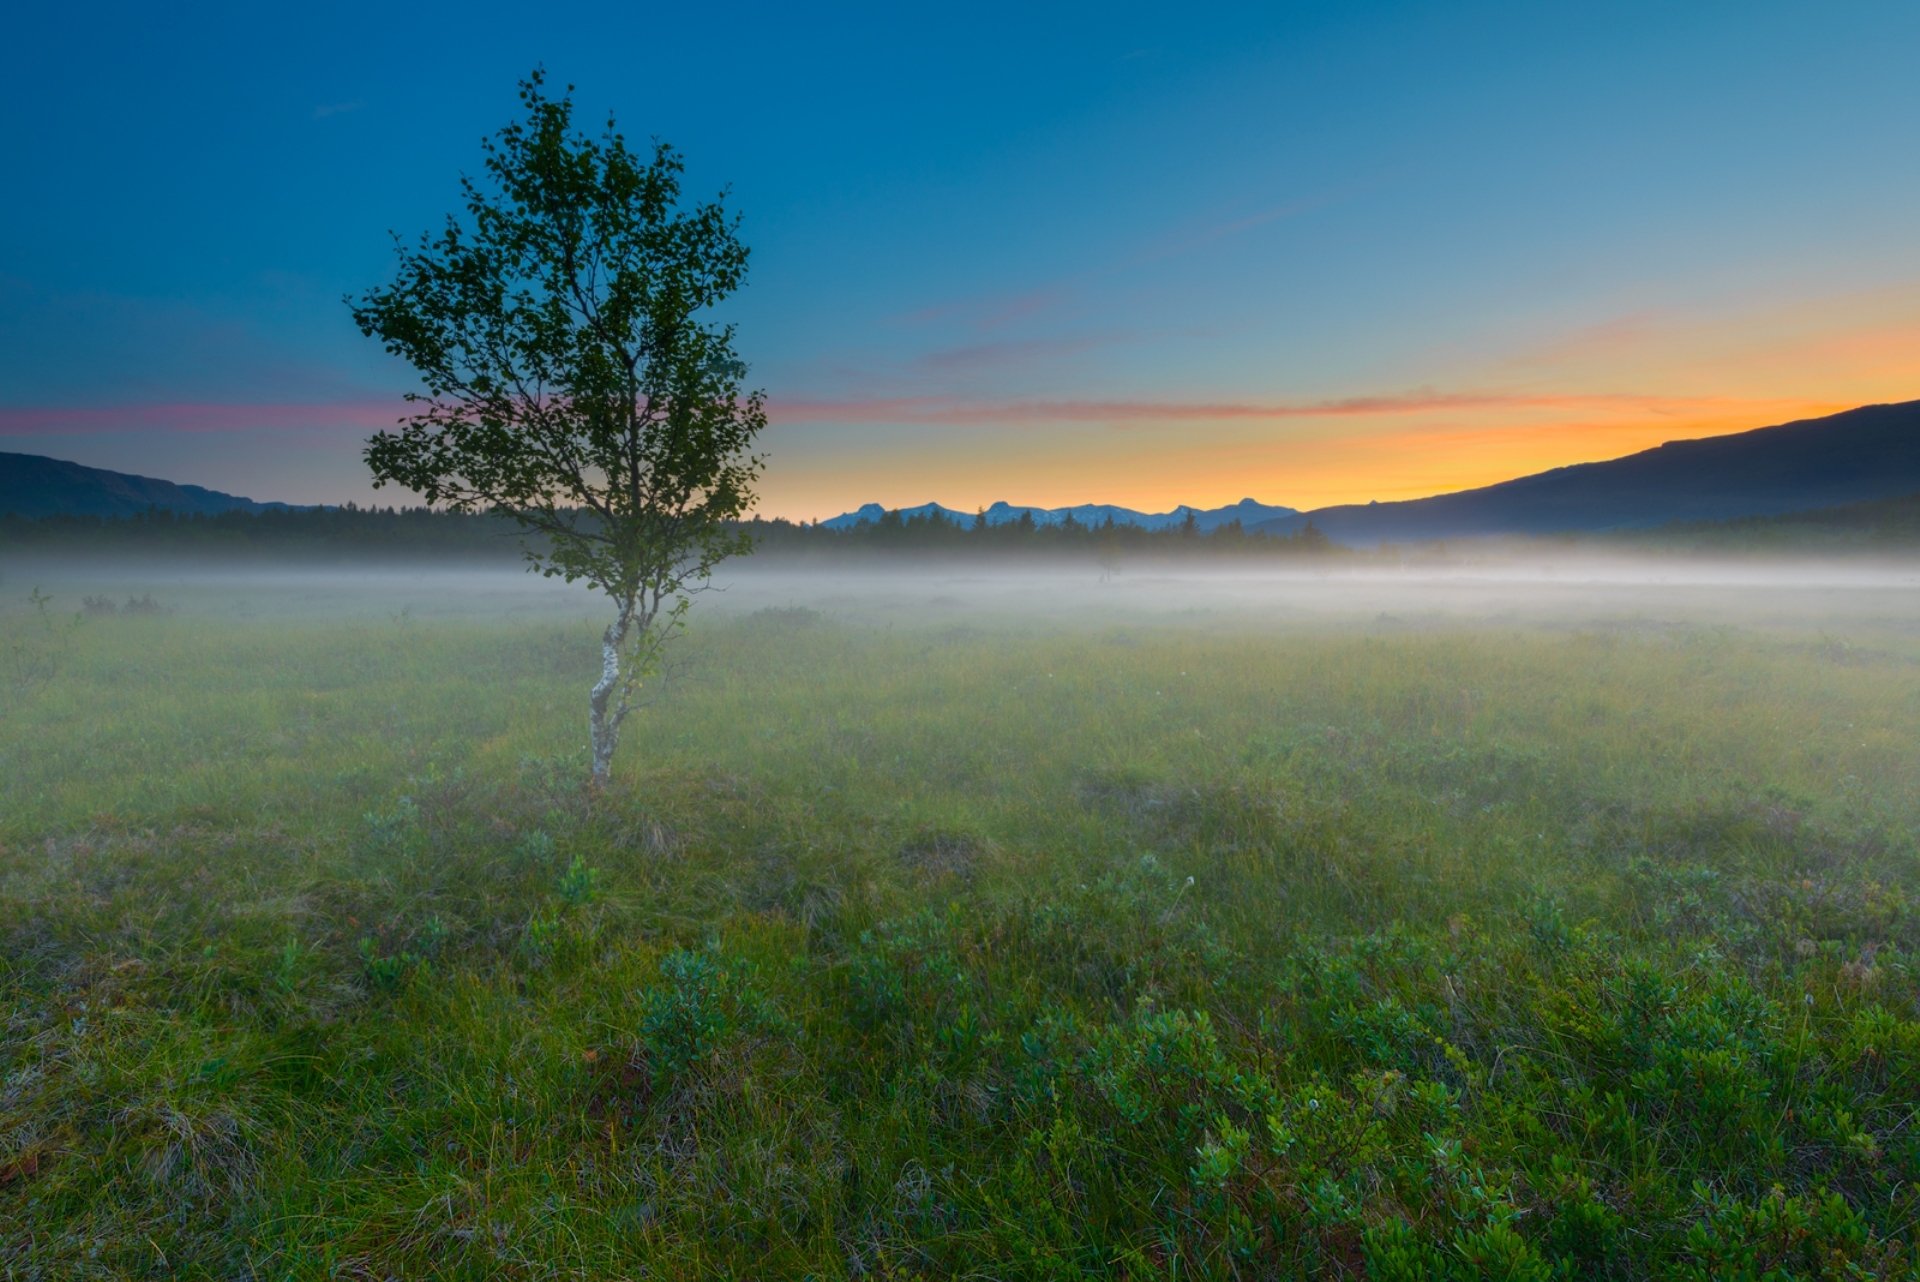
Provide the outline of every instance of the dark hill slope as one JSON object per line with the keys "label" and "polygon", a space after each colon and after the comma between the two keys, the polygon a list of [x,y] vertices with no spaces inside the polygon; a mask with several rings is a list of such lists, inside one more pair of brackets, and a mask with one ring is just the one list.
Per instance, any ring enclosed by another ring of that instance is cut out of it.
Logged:
{"label": "dark hill slope", "polygon": [[1899,496],[1920,490],[1920,401],[1857,408],[1827,417],[1716,437],[1670,443],[1620,459],[1566,467],[1481,488],[1417,500],[1333,507],[1261,523],[1259,529],[1286,534],[1310,521],[1337,542],[1358,545],[1496,535],[1535,535],[1644,528],[1680,522],[1720,521],[1795,512]]}
{"label": "dark hill slope", "polygon": [[0,451],[0,515],[11,514],[33,518],[61,515],[123,517],[157,507],[180,513],[212,514],[233,511],[258,512],[287,506],[283,504],[263,503],[200,487],[94,468],[43,456]]}

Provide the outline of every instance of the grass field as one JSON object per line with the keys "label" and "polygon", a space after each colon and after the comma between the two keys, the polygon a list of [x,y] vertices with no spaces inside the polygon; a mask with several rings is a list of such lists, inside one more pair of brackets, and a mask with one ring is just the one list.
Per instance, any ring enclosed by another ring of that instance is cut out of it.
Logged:
{"label": "grass field", "polygon": [[[609,791],[584,793],[584,695],[598,657],[583,601],[453,591],[357,599],[350,588],[162,586],[171,614],[64,622],[83,588],[53,583],[57,650],[0,705],[0,1268],[7,1278],[132,1277],[1907,1277],[1920,1267],[1920,603],[1909,589],[1613,596],[1512,586],[1455,610],[1445,589],[1315,609],[1271,588],[1264,612],[1119,585],[1097,610],[1015,614],[938,585],[911,611],[785,586],[696,609],[681,674],[629,728]],[[0,625],[16,669],[39,633],[16,575]]]}

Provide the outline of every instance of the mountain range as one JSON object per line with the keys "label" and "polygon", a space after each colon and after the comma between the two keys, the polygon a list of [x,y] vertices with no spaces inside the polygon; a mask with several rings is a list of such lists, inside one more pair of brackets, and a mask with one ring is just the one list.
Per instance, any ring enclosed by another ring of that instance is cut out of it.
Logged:
{"label": "mountain range", "polygon": [[[1326,507],[1304,512],[1247,499],[1224,507],[1148,513],[1104,503],[1045,509],[999,502],[983,510],[989,525],[1007,524],[1030,514],[1036,525],[1058,525],[1068,518],[1093,527],[1107,520],[1154,529],[1180,525],[1190,514],[1201,531],[1238,521],[1248,529],[1285,535],[1312,524],[1338,543],[1359,546],[1505,535],[1528,536],[1647,529],[1683,522],[1714,522],[1803,512],[1920,493],[1920,401],[1862,407],[1829,416],[1726,435],[1670,443],[1618,459],[1568,466],[1484,487],[1416,500]],[[41,456],[0,452],[0,514],[122,517],[156,506],[183,513],[257,512],[286,507],[199,487],[114,472]],[[820,524],[837,530],[883,519],[889,510],[873,502]],[[970,526],[978,514],[931,503],[900,510],[903,518],[939,512],[947,520]]]}
{"label": "mountain range", "polygon": [[[1198,530],[1207,532],[1238,519],[1244,527],[1297,515],[1296,509],[1266,504],[1247,497],[1236,504],[1210,509],[1197,509],[1182,505],[1163,513],[1147,513],[1110,504],[1084,504],[1050,509],[997,502],[977,512],[966,512],[931,502],[897,510],[904,520],[938,513],[948,521],[970,527],[982,515],[990,527],[1014,523],[1029,514],[1038,526],[1059,525],[1069,518],[1084,526],[1100,526],[1107,521],[1149,529],[1163,529],[1182,525],[1191,512]],[[863,521],[878,523],[890,510],[877,503],[869,503],[856,510],[819,522],[823,527],[849,530]]]}

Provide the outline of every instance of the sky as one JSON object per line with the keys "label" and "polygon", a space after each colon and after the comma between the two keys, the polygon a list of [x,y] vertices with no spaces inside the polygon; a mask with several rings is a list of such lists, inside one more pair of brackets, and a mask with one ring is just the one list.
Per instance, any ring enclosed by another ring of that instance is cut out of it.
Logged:
{"label": "sky", "polygon": [[673,6],[628,1],[537,19],[529,6],[34,5],[15,15],[0,60],[0,447],[283,501],[405,503],[403,491],[373,491],[360,449],[401,414],[411,372],[353,327],[343,299],[392,278],[392,241],[439,225],[490,134],[517,116],[516,83],[537,65],[574,91],[579,114],[684,152],[689,198],[727,190],[753,261],[726,313],[771,409],[760,512],[823,518],[865,503],[1219,505],[1246,497],[1303,508],[1434,494],[1651,446],[1920,395],[1920,5],[1908,0],[1778,3],[1268,3],[1253,5]]}

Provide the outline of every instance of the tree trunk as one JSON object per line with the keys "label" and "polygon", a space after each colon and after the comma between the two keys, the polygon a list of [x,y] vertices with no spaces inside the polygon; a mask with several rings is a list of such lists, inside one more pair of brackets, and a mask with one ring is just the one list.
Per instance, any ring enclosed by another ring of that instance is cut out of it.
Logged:
{"label": "tree trunk", "polygon": [[609,776],[611,761],[625,709],[617,702],[621,679],[621,649],[632,622],[632,610],[622,607],[619,616],[603,633],[603,670],[590,695],[590,723],[592,759],[591,776],[594,786],[604,785]]}

